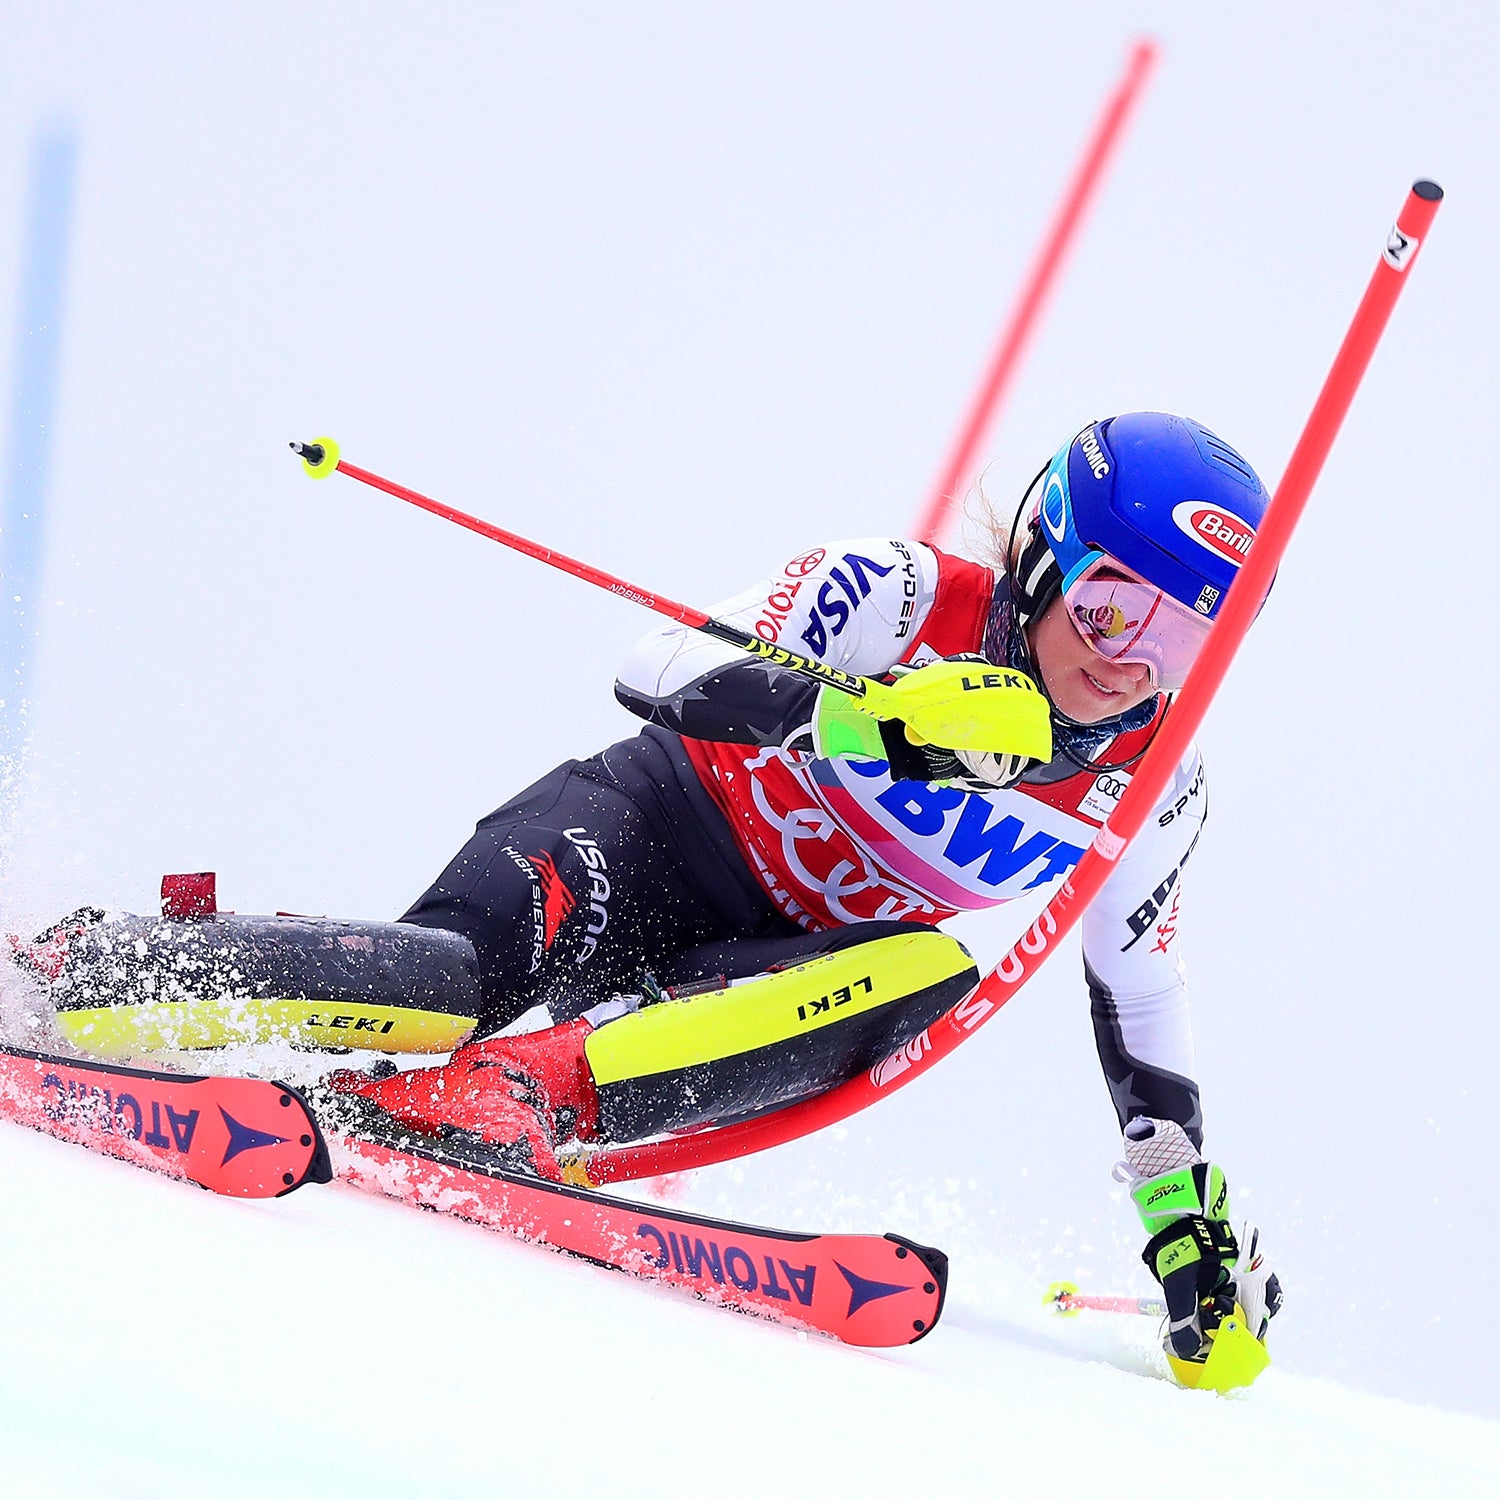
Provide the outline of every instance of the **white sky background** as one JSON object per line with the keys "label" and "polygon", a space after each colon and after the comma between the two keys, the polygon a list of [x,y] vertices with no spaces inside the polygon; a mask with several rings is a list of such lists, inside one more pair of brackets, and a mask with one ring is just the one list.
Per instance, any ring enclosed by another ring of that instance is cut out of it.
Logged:
{"label": "white sky background", "polygon": [[[28,793],[11,821],[0,927],[25,927],[88,899],[149,910],[163,870],[217,868],[225,906],[390,917],[424,887],[482,814],[556,762],[632,732],[610,691],[615,664],[650,619],[618,601],[346,481],[308,482],[284,444],[331,431],[350,459],[677,597],[708,604],[816,540],[908,528],[1129,38],[1152,31],[1165,55],[1004,417],[988,485],[1007,498],[1084,419],[1155,406],[1206,420],[1276,482],[1411,179],[1430,174],[1450,193],[1257,629],[1205,731],[1214,816],[1190,874],[1187,937],[1210,1146],[1279,1246],[1291,1297],[1276,1349],[1288,1366],[1447,1405],[1500,1413],[1476,1295],[1494,1233],[1496,984],[1480,943],[1492,926],[1494,654],[1481,631],[1483,560],[1494,510],[1498,20],[1488,6],[1257,5],[1214,20],[1201,5],[1049,6],[11,6],[0,67],[0,365],[8,373],[28,149],[36,126],[58,114],[77,123],[80,153]],[[941,1073],[797,1160],[880,1207],[883,1186],[950,1184],[952,1215],[1048,1280],[1076,1270],[1104,1289],[1140,1282],[1135,1231],[1106,1178],[1118,1137],[1093,1055],[1076,955],[1066,955]],[[774,1164],[748,1163],[725,1190],[735,1208],[787,1211]],[[999,956],[1010,924],[986,917],[964,929],[983,961]]]}

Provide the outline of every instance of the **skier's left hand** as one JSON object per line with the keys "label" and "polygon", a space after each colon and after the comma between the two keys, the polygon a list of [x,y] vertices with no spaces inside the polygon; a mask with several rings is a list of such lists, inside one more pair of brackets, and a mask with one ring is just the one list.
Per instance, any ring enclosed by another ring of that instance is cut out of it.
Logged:
{"label": "skier's left hand", "polygon": [[960,655],[913,667],[901,663],[891,669],[892,684],[871,683],[867,697],[858,700],[827,687],[821,691],[813,731],[820,755],[849,755],[887,760],[894,778],[954,784],[982,792],[1012,785],[1030,766],[1049,760],[1053,751],[1049,703],[1030,678],[1015,669],[998,669],[978,655]]}

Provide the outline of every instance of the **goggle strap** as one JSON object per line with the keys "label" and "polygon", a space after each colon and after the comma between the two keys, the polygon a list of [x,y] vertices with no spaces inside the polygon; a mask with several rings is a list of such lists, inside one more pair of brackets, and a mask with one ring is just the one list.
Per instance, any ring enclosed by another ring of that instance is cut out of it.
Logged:
{"label": "goggle strap", "polygon": [[[1060,582],[1060,570],[1053,552],[1043,532],[1039,510],[1039,497],[1049,466],[1044,464],[1024,493],[1013,522],[1007,559],[1017,616],[1017,624],[1024,627],[1040,614],[1058,590]],[[1017,549],[1015,541],[1024,525],[1026,532],[1025,541]]]}
{"label": "goggle strap", "polygon": [[1033,533],[1032,539],[1022,551],[1018,565],[1022,594],[1028,599],[1036,599],[1048,570],[1056,571],[1056,563],[1038,527]]}

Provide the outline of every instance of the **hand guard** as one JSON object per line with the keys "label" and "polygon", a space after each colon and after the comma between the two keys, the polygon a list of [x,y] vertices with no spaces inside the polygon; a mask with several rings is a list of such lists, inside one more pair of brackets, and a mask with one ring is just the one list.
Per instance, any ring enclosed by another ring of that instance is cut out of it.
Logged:
{"label": "hand guard", "polygon": [[1124,1133],[1131,1196],[1150,1238],[1141,1258],[1161,1285],[1169,1314],[1165,1350],[1183,1384],[1197,1384],[1184,1369],[1205,1364],[1224,1319],[1238,1314],[1251,1335],[1263,1346],[1269,1321],[1282,1304],[1279,1280],[1266,1265],[1259,1249],[1259,1231],[1247,1223],[1238,1239],[1230,1225],[1227,1185],[1221,1169],[1203,1159],[1178,1123],[1141,1117],[1128,1123]]}
{"label": "hand guard", "polygon": [[861,700],[827,687],[820,691],[814,722],[814,747],[820,756],[849,756],[888,761],[893,778],[958,785],[968,790],[989,791],[1012,785],[1031,766],[1048,762],[1052,754],[1050,706],[1031,678],[1016,670],[996,668],[977,655],[959,655],[914,668],[900,663],[891,670],[892,684],[870,683],[870,691]]}

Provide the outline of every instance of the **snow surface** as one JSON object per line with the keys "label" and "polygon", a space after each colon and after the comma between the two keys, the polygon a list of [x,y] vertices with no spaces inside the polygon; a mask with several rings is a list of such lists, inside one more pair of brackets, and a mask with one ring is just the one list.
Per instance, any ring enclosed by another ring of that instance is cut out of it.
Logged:
{"label": "snow surface", "polygon": [[[1331,1493],[1494,1491],[1494,1427],[1390,1405],[1300,1375],[1500,1417],[1500,1382],[1459,1235],[1494,1243],[1500,1052],[1491,943],[1500,816],[1473,725],[1497,686],[1487,591],[1451,585],[1455,550],[1492,531],[1500,207],[1500,10],[1449,4],[1056,0],[1047,6],[774,4],[221,6],[142,0],[130,6],[10,6],[0,64],[0,213],[18,222],[35,133],[59,116],[79,132],[79,173],[27,766],[0,818],[0,931],[31,932],[83,901],[150,911],[164,870],[218,869],[226,907],[388,917],[404,909],[488,809],[556,764],[635,730],[609,689],[644,615],[396,503],[301,476],[285,441],[333,432],[350,458],[677,598],[707,604],[817,540],[909,526],[1096,111],[1138,31],[1162,41],[1163,60],[987,450],[989,493],[1008,496],[1089,416],[1147,406],[1195,414],[1278,478],[1408,182],[1431,173],[1450,193],[1252,637],[1204,731],[1215,815],[1193,864],[1186,948],[1211,1151],[1265,1229],[1289,1292],[1273,1370],[1244,1403],[1204,1400],[1118,1370],[1147,1329],[1036,1321],[1039,1290],[1061,1276],[1101,1290],[1146,1291],[1136,1226],[1106,1177],[1119,1137],[1094,1054],[1075,946],[944,1067],[841,1132],[693,1183],[702,1207],[785,1225],[897,1229],[955,1254],[946,1324],[913,1351],[873,1357],[795,1338],[394,1206],[315,1189],[271,1205],[229,1204],[3,1127],[0,1491],[234,1494],[279,1462],[304,1493],[497,1491],[580,1492],[640,1451],[640,1489],[836,1489],[857,1467],[959,1493],[1122,1481],[1160,1457],[1176,1481],[1325,1483]],[[1016,918],[978,916],[959,932],[986,964],[1007,948]],[[953,1413],[941,1448],[884,1411],[898,1399]],[[0,310],[16,300],[20,238],[0,232]],[[0,316],[0,371],[15,369],[15,320]],[[255,1418],[271,1410],[285,1458],[266,1454]]]}
{"label": "snow surface", "polygon": [[[1161,1380],[1152,1322],[1114,1317],[1057,1319],[1040,1307],[1040,1285],[956,1232],[937,1237],[957,1251],[945,1319],[923,1343],[896,1351],[862,1351],[724,1310],[462,1223],[342,1188],[311,1187],[266,1203],[223,1199],[10,1125],[0,1127],[0,1270],[7,1293],[0,1371],[0,1467],[5,1495],[224,1496],[656,1495],[711,1491],[720,1495],[1094,1493],[1158,1464],[1174,1481],[1211,1477],[1215,1494],[1479,1495],[1500,1493],[1500,1424],[1363,1395],[1273,1367],[1247,1395],[1230,1399],[1179,1390]],[[785,1226],[886,1229],[907,1213],[846,1201],[820,1211],[791,1152],[699,1175],[686,1199],[710,1212],[786,1174]],[[952,1219],[951,1206],[935,1193],[921,1218]]]}

